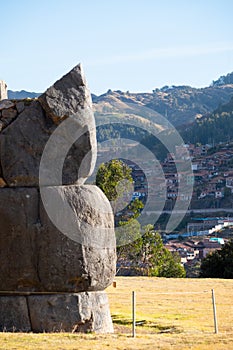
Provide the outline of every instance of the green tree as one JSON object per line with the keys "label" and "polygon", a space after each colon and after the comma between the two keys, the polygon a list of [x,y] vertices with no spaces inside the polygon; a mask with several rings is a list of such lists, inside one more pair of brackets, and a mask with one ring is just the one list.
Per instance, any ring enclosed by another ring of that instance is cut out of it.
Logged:
{"label": "green tree", "polygon": [[141,227],[139,222],[135,219],[132,219],[127,222],[120,222],[120,224],[117,228],[116,230],[117,252],[117,260],[119,261],[123,259],[126,260],[130,261],[133,265],[137,265],[138,258],[140,251],[140,244],[137,243],[140,241],[141,235]]}
{"label": "green tree", "polygon": [[[113,210],[114,214],[120,211],[121,215],[115,216],[115,224],[118,225],[138,217],[142,208],[144,207],[143,203],[138,199],[131,200],[131,197],[127,199],[127,193],[133,192],[133,179],[131,175],[131,168],[127,164],[120,160],[115,159],[106,163],[102,163],[99,168],[96,177],[96,184],[105,194],[111,203]],[[129,200],[131,202],[128,204]]]}
{"label": "green tree", "polygon": [[[164,247],[162,239],[159,233],[154,231],[153,225],[148,225],[142,228],[136,219],[139,215],[144,204],[138,199],[134,199],[126,208],[122,210],[120,217],[118,216],[116,221],[118,225],[116,232],[117,246],[118,262],[121,260],[129,261],[132,267],[143,270],[143,274],[161,277],[185,277],[185,271],[181,264],[178,256],[174,256]],[[96,178],[96,185],[100,187],[110,201],[113,207],[124,194],[128,185],[134,183],[131,174],[131,170],[127,164],[120,160],[111,160],[110,162],[100,165]],[[123,187],[119,185],[123,183]]]}
{"label": "green tree", "polygon": [[185,271],[183,267],[180,263],[180,259],[179,255],[174,255],[164,247],[162,239],[159,233],[154,231],[153,225],[146,225],[143,229],[143,234],[139,240],[135,241],[135,245],[137,250],[141,254],[135,254],[138,260],[138,265],[142,267],[145,274],[149,276],[166,277],[185,277]]}
{"label": "green tree", "polygon": [[122,161],[117,159],[115,159],[106,163],[102,163],[99,168],[96,177],[96,184],[105,194],[110,201],[112,201],[116,200],[119,196],[118,188],[117,187],[119,183],[123,180],[126,180],[133,184],[133,179],[131,175],[131,170],[129,166]]}
{"label": "green tree", "polygon": [[[115,225],[118,226],[116,230],[117,254],[117,261],[119,262],[123,259],[127,259],[133,261],[138,252],[136,248],[135,243],[139,238],[141,234],[141,227],[139,223],[136,219],[139,216],[140,212],[144,205],[139,199],[134,199],[128,203],[131,198],[125,200],[124,196],[126,192],[130,190],[130,185],[133,186],[133,179],[131,175],[131,168],[121,160],[116,159],[110,161],[107,163],[102,163],[98,170],[96,178],[96,184],[105,194],[110,201],[115,214]],[[119,205],[123,209],[119,215],[118,211]]]}
{"label": "green tree", "polygon": [[128,221],[136,219],[140,214],[141,209],[143,209],[144,205],[141,200],[140,201],[137,197],[136,199],[132,200],[129,204],[122,212],[122,214],[119,223],[121,225],[128,222]]}
{"label": "green tree", "polygon": [[201,264],[200,273],[200,277],[209,278],[225,278],[229,279],[233,278],[233,240],[232,240],[228,242],[222,247],[222,249],[214,251],[214,252],[207,255],[203,260]]}

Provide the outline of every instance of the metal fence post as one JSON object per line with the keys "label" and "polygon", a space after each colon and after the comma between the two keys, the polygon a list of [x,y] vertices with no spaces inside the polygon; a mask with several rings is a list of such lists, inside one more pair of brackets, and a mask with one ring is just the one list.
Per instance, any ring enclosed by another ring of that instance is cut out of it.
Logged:
{"label": "metal fence post", "polygon": [[212,299],[213,309],[214,321],[215,333],[218,334],[218,325],[217,318],[216,307],[215,298],[214,289],[212,289]]}
{"label": "metal fence post", "polygon": [[136,292],[134,291],[132,291],[132,337],[136,337]]}

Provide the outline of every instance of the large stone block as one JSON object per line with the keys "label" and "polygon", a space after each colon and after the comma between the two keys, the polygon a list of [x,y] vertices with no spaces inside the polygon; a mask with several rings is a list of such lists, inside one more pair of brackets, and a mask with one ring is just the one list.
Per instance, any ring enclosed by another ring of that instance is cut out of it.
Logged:
{"label": "large stone block", "polygon": [[39,186],[39,169],[40,161],[45,145],[55,128],[53,124],[49,118],[47,118],[39,102],[35,101],[28,105],[24,110],[8,127],[4,129],[0,135],[0,152],[2,171],[3,177],[8,186],[16,187],[23,186]]}
{"label": "large stone block", "polygon": [[0,295],[0,332],[6,331],[11,332],[27,332],[31,331],[31,325],[28,310],[27,300],[25,296],[4,296]]}
{"label": "large stone block", "polygon": [[71,332],[84,332],[113,333],[113,327],[109,307],[107,294],[104,292],[84,292],[82,293],[71,294],[67,293],[61,294],[20,295],[22,296],[12,295],[0,295],[0,331],[17,332],[58,332],[62,331]]}
{"label": "large stone block", "polygon": [[37,267],[38,263],[37,236],[38,234],[37,228],[39,218],[38,213],[39,197],[37,188],[1,188],[0,191],[0,269],[0,287],[2,291],[26,290],[36,290],[40,289],[40,280]]}
{"label": "large stone block", "polygon": [[[57,125],[65,120],[54,138],[54,146],[59,145],[60,153],[64,152],[71,141],[75,140],[66,157],[63,169],[63,184],[83,184],[87,177],[91,175],[95,165],[97,153],[96,140],[96,133],[95,120],[92,108],[91,94],[87,86],[87,84],[82,67],[80,64],[75,67],[67,74],[65,75],[52,86],[46,90],[47,91],[38,98],[46,113],[53,121]],[[56,177],[54,176],[57,160],[53,158],[55,151],[52,145],[50,147],[52,159],[52,163],[54,168],[53,172],[47,173],[48,181],[45,185],[60,185],[60,183],[55,183],[51,181]],[[63,143],[59,142],[61,137],[67,141]]]}
{"label": "large stone block", "polygon": [[[65,186],[49,187],[41,190],[48,192],[46,194],[46,204],[48,214],[41,205],[40,218],[42,227],[39,252],[40,257],[39,264],[40,278],[45,290],[54,291],[79,291],[104,290],[107,286],[111,284],[115,274],[116,258],[114,224],[112,210],[109,202],[103,193],[98,187],[90,185],[84,185],[80,186]],[[55,223],[59,228],[55,227],[48,216],[52,216]]]}
{"label": "large stone block", "polygon": [[[0,225],[1,229],[0,238],[0,262],[1,268],[0,281],[1,291],[31,291],[72,292],[102,290],[112,283],[115,273],[116,254],[113,216],[109,202],[102,192],[95,186],[84,185],[80,186],[59,186],[44,188],[48,193],[49,202],[47,202],[49,212],[56,216],[60,219],[61,231],[52,223],[39,198],[39,191],[35,188],[0,188]],[[54,223],[59,225],[59,220]]]}
{"label": "large stone block", "polygon": [[113,333],[113,328],[107,296],[105,292],[83,292],[85,293],[69,294],[43,295],[28,296],[28,302],[30,313],[31,327],[34,332],[55,332],[59,331],[74,332],[85,332],[108,333]]}
{"label": "large stone block", "polygon": [[[27,104],[19,108],[19,102],[15,105],[11,102],[1,104],[2,131],[0,135],[0,157],[3,177],[8,186],[39,186],[39,169],[42,155],[48,140],[53,133],[52,140],[46,150],[47,152],[44,158],[48,160],[42,168],[42,173],[46,175],[42,178],[42,186],[53,186],[65,184],[82,184],[91,173],[94,167],[96,158],[96,136],[94,115],[92,111],[91,96],[86,84],[84,76],[80,65],[78,65],[46,91],[38,100],[28,101]],[[61,169],[61,176],[58,175]]]}

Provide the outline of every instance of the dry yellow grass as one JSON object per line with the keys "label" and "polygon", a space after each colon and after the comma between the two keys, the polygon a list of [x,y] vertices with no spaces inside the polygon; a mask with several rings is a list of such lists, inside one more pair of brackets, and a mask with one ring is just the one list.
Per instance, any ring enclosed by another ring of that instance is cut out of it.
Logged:
{"label": "dry yellow grass", "polygon": [[[40,334],[0,333],[0,349],[8,350],[56,350],[74,350],[78,349],[85,350],[96,349],[135,350],[171,349],[216,350],[233,350],[233,308],[232,304],[233,296],[233,280],[201,279],[171,279],[134,277],[128,278],[116,277],[117,288],[109,287],[108,292],[112,316],[115,321],[116,334],[108,335],[89,334],[85,335],[61,333],[55,334]],[[144,326],[137,326],[137,337],[133,339],[131,335],[131,291],[136,290],[137,306],[137,321],[144,321]],[[219,334],[214,334],[213,314],[211,300],[211,288],[215,290],[219,330]]]}
{"label": "dry yellow grass", "polygon": [[116,279],[117,283],[117,288],[109,287],[108,292],[112,315],[119,319],[130,319],[131,315],[131,296],[132,290],[136,290],[137,308],[137,321],[144,320],[153,323],[161,328],[171,327],[176,328],[177,332],[196,332],[194,331],[212,332],[214,328],[211,292],[214,288],[216,299],[218,320],[220,332],[232,332],[233,310],[232,302],[233,298],[233,280],[203,279],[173,279],[159,278],[135,277],[128,278],[120,277]]}

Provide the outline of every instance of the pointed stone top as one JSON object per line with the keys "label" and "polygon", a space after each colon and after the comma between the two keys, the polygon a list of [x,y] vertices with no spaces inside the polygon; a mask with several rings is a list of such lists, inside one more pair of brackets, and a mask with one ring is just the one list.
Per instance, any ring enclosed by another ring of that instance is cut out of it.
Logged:
{"label": "pointed stone top", "polygon": [[8,186],[38,186],[40,177],[42,186],[56,186],[60,184],[83,184],[88,176],[90,176],[94,168],[97,153],[96,146],[96,132],[94,115],[92,109],[91,98],[81,66],[78,65],[56,82],[38,99],[24,104],[19,112],[19,104],[8,100],[0,102],[1,127],[5,136],[1,140],[1,169],[4,179]]}
{"label": "pointed stone top", "polygon": [[92,106],[91,95],[89,91],[81,64],[79,64],[72,69],[72,70],[57,81],[42,94],[39,98],[39,100],[46,112],[53,120],[57,124],[67,117],[72,116],[78,116],[81,110],[86,109],[91,110]]}

